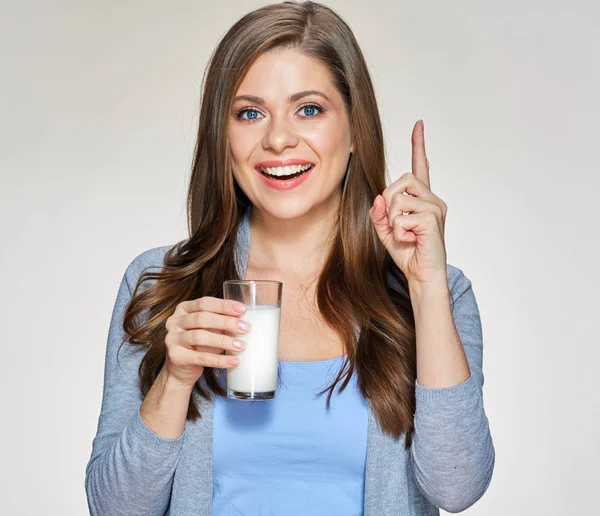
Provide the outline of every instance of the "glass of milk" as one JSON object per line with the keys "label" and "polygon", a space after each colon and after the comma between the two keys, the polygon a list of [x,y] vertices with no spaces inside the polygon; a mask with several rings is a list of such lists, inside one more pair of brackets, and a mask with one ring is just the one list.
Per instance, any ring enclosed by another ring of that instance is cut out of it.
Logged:
{"label": "glass of milk", "polygon": [[265,280],[228,280],[223,282],[224,299],[230,299],[244,303],[247,311],[237,318],[251,323],[250,331],[235,335],[248,344],[244,351],[227,351],[227,354],[239,357],[239,366],[227,369],[227,396],[232,399],[249,400],[262,400],[274,398],[276,393],[278,365],[278,352],[282,290],[283,283],[279,281]]}

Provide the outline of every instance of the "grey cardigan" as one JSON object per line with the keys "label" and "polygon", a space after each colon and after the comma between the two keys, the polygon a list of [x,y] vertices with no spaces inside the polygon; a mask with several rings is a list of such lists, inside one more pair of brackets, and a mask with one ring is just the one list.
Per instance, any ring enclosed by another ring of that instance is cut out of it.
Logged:
{"label": "grey cardigan", "polygon": [[[106,516],[199,516],[211,514],[212,490],[212,442],[213,404],[193,394],[203,417],[194,423],[187,422],[182,436],[174,440],[165,439],[152,432],[140,418],[139,410],[143,399],[138,383],[137,370],[146,348],[142,346],[122,346],[117,364],[117,349],[124,335],[122,325],[124,311],[141,272],[148,267],[162,268],[164,254],[171,246],[148,249],[135,258],[126,269],[119,288],[111,318],[106,351],[102,405],[90,458],[86,468],[85,486],[90,514]],[[482,330],[479,311],[470,281],[460,269],[447,264],[453,318],[470,366],[471,376],[461,384],[445,388],[428,388],[415,384],[416,398],[415,429],[412,446],[404,451],[404,436],[397,440],[383,433],[369,405],[367,453],[365,475],[364,516],[439,516],[438,507],[450,512],[460,512],[475,503],[485,492],[491,480],[495,461],[495,451],[483,403]],[[235,259],[241,278],[245,277],[250,241],[248,209],[238,230]]]}

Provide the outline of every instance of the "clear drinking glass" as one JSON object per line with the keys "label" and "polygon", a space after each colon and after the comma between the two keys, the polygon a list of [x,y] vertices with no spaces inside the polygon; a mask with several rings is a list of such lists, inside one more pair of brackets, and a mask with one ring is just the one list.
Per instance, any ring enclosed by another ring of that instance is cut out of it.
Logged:
{"label": "clear drinking glass", "polygon": [[283,282],[268,280],[228,280],[223,282],[223,299],[230,299],[244,303],[247,309],[239,318],[250,323],[251,327],[250,331],[235,335],[248,344],[244,351],[227,351],[227,354],[239,357],[239,366],[227,369],[227,398],[246,400],[262,400],[274,398],[276,393],[281,302]]}

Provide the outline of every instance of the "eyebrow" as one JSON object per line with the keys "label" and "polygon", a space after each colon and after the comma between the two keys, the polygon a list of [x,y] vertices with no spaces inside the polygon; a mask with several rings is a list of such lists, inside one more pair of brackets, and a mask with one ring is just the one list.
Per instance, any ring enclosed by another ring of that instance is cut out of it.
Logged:
{"label": "eyebrow", "polygon": [[[325,94],[317,90],[307,90],[299,92],[292,94],[289,98],[289,102],[295,102],[309,96],[319,96],[323,98],[328,101],[330,100]],[[242,95],[234,97],[233,102],[242,100],[260,105],[265,105],[265,100],[260,97],[252,95]]]}

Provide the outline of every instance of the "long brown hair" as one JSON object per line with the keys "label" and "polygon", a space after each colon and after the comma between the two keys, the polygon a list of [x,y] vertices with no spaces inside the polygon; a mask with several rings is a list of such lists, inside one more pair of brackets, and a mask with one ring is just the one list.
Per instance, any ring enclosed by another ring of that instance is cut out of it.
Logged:
{"label": "long brown hair", "polygon": [[[338,375],[327,389],[327,405],[336,386],[341,392],[348,384],[352,374],[356,374],[361,393],[368,400],[383,431],[397,438],[406,431],[405,448],[410,446],[414,429],[416,362],[414,319],[405,276],[392,260],[375,233],[368,212],[376,196],[386,188],[386,170],[382,129],[376,99],[366,63],[351,29],[332,9],[315,2],[298,3],[286,1],[257,9],[245,15],[231,27],[213,53],[203,79],[203,91],[197,140],[187,200],[189,238],[167,250],[161,272],[142,272],[125,312],[123,327],[131,345],[149,346],[139,368],[140,387],[145,396],[165,363],[165,322],[180,302],[205,296],[222,297],[222,282],[227,279],[240,279],[234,261],[234,251],[237,229],[250,202],[233,177],[227,134],[228,116],[233,98],[248,69],[260,54],[276,48],[293,48],[325,64],[331,72],[335,86],[343,98],[349,116],[354,138],[354,148],[344,180],[335,238],[317,284],[316,293],[318,307],[323,318],[344,342],[346,356]],[[194,391],[207,401],[212,394],[225,395],[213,368],[206,367],[203,374],[206,387],[196,383]],[[192,395],[186,419],[192,421],[202,416]],[[146,288],[140,288],[146,280],[152,283]],[[355,332],[354,323],[360,328],[359,338]],[[139,317],[147,309],[147,317]]]}

